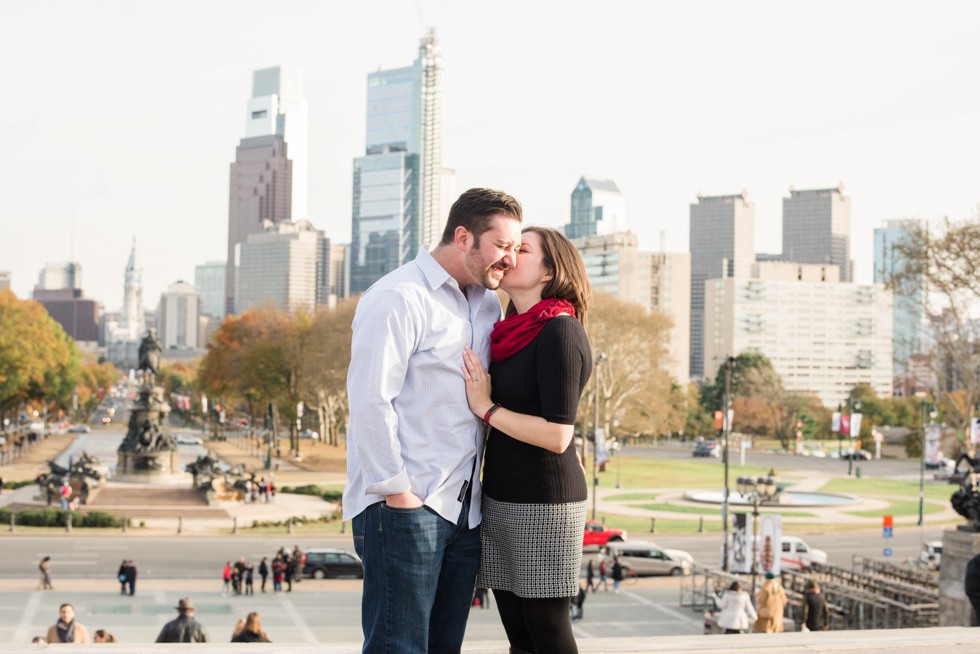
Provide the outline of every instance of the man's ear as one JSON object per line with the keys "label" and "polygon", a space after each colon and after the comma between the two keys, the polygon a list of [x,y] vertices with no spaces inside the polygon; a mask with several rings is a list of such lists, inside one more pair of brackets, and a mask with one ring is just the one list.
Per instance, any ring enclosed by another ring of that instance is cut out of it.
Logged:
{"label": "man's ear", "polygon": [[459,249],[464,250],[468,249],[472,239],[472,233],[466,228],[462,226],[458,226],[455,230],[454,235],[454,242]]}

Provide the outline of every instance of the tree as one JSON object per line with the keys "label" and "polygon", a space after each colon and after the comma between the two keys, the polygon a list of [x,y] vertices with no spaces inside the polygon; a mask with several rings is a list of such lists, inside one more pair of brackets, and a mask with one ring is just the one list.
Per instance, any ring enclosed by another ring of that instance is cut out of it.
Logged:
{"label": "tree", "polygon": [[946,219],[935,233],[924,227],[915,229],[895,247],[905,265],[888,280],[896,295],[920,305],[927,320],[929,335],[924,341],[931,343],[930,363],[938,402],[942,408],[944,420],[962,434],[969,426],[980,398],[980,324],[976,312],[980,296],[980,221],[977,217],[959,222]]}
{"label": "tree", "polygon": [[[730,393],[732,399],[740,395],[744,375],[750,370],[756,368],[767,368],[772,369],[772,365],[768,358],[761,354],[746,352],[734,357],[731,368]],[[700,394],[702,406],[710,413],[723,409],[724,401],[726,366],[722,364],[716,373],[714,383],[707,382],[703,383]]]}
{"label": "tree", "polygon": [[317,412],[323,441],[335,446],[339,445],[339,435],[346,427],[349,412],[347,400],[346,378],[351,356],[351,328],[358,298],[354,297],[340,302],[334,309],[319,309],[313,319],[310,338],[312,346],[303,361],[304,395]]}

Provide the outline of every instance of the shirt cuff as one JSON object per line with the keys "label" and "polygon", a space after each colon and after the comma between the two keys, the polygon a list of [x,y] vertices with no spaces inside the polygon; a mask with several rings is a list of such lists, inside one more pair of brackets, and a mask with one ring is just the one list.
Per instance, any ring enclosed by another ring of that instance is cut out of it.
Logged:
{"label": "shirt cuff", "polygon": [[379,495],[383,496],[388,495],[406,492],[411,490],[411,481],[406,470],[403,467],[394,477],[369,485],[365,491],[365,495]]}

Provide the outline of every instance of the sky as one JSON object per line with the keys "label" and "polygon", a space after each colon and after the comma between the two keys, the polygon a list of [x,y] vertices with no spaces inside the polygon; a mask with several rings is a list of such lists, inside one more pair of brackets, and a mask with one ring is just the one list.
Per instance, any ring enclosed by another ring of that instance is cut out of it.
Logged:
{"label": "sky", "polygon": [[645,249],[688,250],[689,205],[702,195],[747,192],[755,206],[757,251],[781,251],[781,207],[788,190],[843,186],[852,203],[852,251],[858,282],[871,282],[873,229],[889,218],[962,219],[976,215],[980,192],[980,3],[719,1],[445,0],[143,0],[4,0],[0,6],[0,271],[10,271],[16,295],[28,298],[45,263],[72,260],[82,263],[84,291],[111,311],[121,307],[126,262],[134,238],[148,309],[175,280],[193,281],[194,265],[226,256],[229,169],[242,136],[253,70],[287,63],[303,68],[309,111],[309,220],[336,242],[350,242],[352,160],[363,154],[367,73],[411,64],[425,30],[435,27],[443,58],[443,150],[444,164],[456,170],[456,193],[477,185],[503,189],[523,201],[526,222],[559,227],[569,220],[570,194],[582,174],[615,180],[627,200],[627,223]]}

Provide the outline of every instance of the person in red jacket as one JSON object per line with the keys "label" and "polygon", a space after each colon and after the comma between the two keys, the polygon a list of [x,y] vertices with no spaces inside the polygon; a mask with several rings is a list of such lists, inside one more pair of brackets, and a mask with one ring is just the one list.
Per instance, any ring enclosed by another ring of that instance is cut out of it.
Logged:
{"label": "person in red jacket", "polygon": [[272,565],[273,579],[273,591],[279,593],[282,589],[282,583],[286,567],[285,563],[283,561],[281,556],[277,555],[277,556]]}
{"label": "person in red jacket", "polygon": [[222,591],[221,593],[223,597],[227,597],[229,593],[230,588],[230,584],[232,576],[232,569],[230,561],[227,561],[222,573],[223,583]]}

